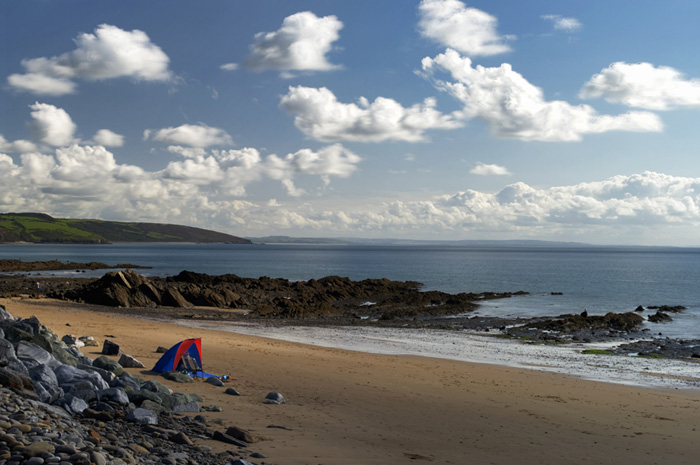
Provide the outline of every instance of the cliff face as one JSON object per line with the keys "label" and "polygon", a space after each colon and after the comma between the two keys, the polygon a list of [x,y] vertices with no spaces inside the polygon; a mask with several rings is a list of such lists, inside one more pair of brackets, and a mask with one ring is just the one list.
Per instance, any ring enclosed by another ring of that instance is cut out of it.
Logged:
{"label": "cliff face", "polygon": [[93,244],[123,242],[174,242],[247,244],[252,242],[243,238],[209,230],[179,225],[152,223],[133,223],[78,219],[61,219],[38,213],[10,213],[0,215],[0,242],[61,243],[88,243]]}

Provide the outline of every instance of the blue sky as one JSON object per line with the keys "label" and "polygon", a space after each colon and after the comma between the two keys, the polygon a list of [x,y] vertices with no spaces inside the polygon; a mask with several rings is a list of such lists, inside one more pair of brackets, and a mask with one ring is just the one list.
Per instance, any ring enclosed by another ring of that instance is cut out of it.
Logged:
{"label": "blue sky", "polygon": [[0,71],[0,211],[41,211],[55,216],[180,223],[246,236],[270,235],[466,239],[538,239],[620,244],[700,245],[700,167],[697,129],[700,125],[699,3],[692,1],[495,1],[463,2],[455,0],[386,1],[160,1],[6,0],[0,4],[0,39],[4,44]]}

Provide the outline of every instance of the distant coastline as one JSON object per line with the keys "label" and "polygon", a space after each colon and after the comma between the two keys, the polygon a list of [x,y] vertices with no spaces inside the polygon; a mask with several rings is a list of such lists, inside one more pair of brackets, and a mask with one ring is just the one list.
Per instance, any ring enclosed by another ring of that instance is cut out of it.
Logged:
{"label": "distant coastline", "polygon": [[0,215],[0,243],[80,244],[101,244],[131,242],[136,243],[178,243],[212,243],[251,244],[249,240],[236,236],[204,229],[180,225],[156,223],[121,222],[86,219],[56,218],[42,213],[9,213]]}
{"label": "distant coastline", "polygon": [[358,246],[401,247],[422,246],[490,248],[553,249],[597,249],[636,250],[647,251],[652,250],[667,251],[700,249],[700,246],[671,246],[637,245],[595,244],[580,242],[533,240],[514,240],[510,239],[502,240],[432,240],[385,238],[307,237],[281,236],[245,237],[254,244],[263,245],[325,245],[330,246],[334,245],[343,246],[351,245]]}

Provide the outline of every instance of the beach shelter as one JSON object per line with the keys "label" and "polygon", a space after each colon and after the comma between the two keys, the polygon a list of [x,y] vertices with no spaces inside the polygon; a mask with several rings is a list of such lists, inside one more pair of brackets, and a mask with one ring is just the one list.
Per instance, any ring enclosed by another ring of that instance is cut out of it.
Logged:
{"label": "beach shelter", "polygon": [[195,377],[208,377],[215,376],[202,371],[201,338],[194,338],[181,341],[174,345],[158,360],[152,371],[160,372],[177,371],[186,371]]}

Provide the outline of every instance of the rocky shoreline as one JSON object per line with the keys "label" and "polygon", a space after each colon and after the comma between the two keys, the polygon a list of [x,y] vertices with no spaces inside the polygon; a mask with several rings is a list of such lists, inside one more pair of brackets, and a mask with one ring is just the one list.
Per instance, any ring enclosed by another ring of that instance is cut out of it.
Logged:
{"label": "rocky shoreline", "polygon": [[[220,407],[199,405],[203,401],[199,396],[174,392],[155,379],[144,380],[125,371],[123,366],[144,367],[139,362],[120,351],[119,346],[107,339],[101,352],[121,355],[119,361],[103,355],[94,360],[87,357],[79,350],[79,339],[69,335],[60,338],[34,318],[16,319],[0,305],[0,438],[0,464],[7,465],[73,464],[78,465],[175,464],[250,464],[245,458],[265,458],[262,454],[251,451],[249,445],[263,438],[234,426],[222,431],[197,412],[202,411],[221,411]],[[229,449],[222,453],[214,453],[212,447],[195,444],[194,439],[213,440],[228,444]],[[194,381],[188,375],[172,372],[164,374],[170,379],[185,383]],[[211,378],[214,385],[225,386],[218,378]],[[92,337],[80,338],[91,345]]]}
{"label": "rocky shoreline", "polygon": [[[686,309],[680,306],[637,307],[634,312],[600,315],[576,314],[529,318],[480,317],[471,315],[483,300],[504,298],[527,293],[522,291],[512,293],[450,294],[438,291],[422,291],[418,282],[401,282],[379,279],[357,281],[335,276],[314,280],[295,282],[279,278],[244,278],[234,275],[213,276],[187,271],[165,278],[145,277],[129,269],[108,273],[101,278],[33,278],[29,276],[7,276],[0,280],[0,296],[49,297],[94,305],[97,311],[116,312],[157,319],[246,321],[277,325],[317,326],[334,325],[402,327],[481,331],[521,340],[542,343],[594,342],[625,341],[651,338],[651,330],[642,326],[646,321],[660,324],[672,320],[672,315]],[[689,358],[700,353],[695,341],[674,340],[674,350],[667,349],[654,355],[673,358]],[[617,353],[625,353],[631,350],[620,349]],[[653,349],[647,347],[643,354]]]}
{"label": "rocky shoreline", "polygon": [[[172,315],[187,316],[197,319],[246,317],[260,319],[348,321],[354,319],[374,321],[388,321],[471,312],[478,307],[478,302],[487,299],[507,298],[520,293],[468,293],[450,294],[439,291],[420,291],[421,283],[410,281],[402,282],[385,279],[368,279],[361,281],[353,281],[347,278],[332,276],[306,281],[290,281],[286,279],[262,277],[255,279],[229,275],[214,276],[184,271],[175,276],[164,278],[145,277],[131,270],[106,273],[102,278],[70,288],[55,288],[45,294],[49,297],[109,307],[159,309]],[[242,310],[238,312],[202,312],[201,308],[233,310]]]}

